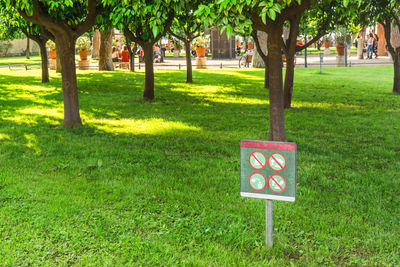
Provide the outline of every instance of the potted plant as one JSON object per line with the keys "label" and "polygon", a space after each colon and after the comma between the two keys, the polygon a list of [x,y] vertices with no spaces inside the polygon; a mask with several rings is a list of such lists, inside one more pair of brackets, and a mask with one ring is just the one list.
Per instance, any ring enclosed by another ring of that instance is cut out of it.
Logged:
{"label": "potted plant", "polygon": [[51,41],[53,40],[48,40],[46,43],[46,47],[50,49],[49,54],[51,59],[56,59],[56,46],[55,42]]}
{"label": "potted plant", "polygon": [[181,55],[179,55],[182,48],[182,46],[179,40],[174,38],[173,37],[172,41],[174,49],[174,57],[178,57]]}
{"label": "potted plant", "polygon": [[200,36],[194,39],[193,43],[196,47],[197,58],[198,57],[205,57],[206,49],[209,44],[210,40],[209,36],[207,35],[202,35],[204,36]]}
{"label": "potted plant", "polygon": [[326,49],[330,48],[331,38],[329,34],[327,37],[326,35],[323,39],[323,44]]}
{"label": "potted plant", "polygon": [[345,44],[345,36],[343,32],[341,31],[337,31],[335,34],[335,40],[337,52],[338,57],[339,56],[344,56]]}
{"label": "potted plant", "polygon": [[249,41],[248,44],[248,49],[250,50],[254,49],[254,43],[251,41]]}
{"label": "potted plant", "polygon": [[78,51],[81,60],[87,60],[88,54],[89,54],[90,46],[90,42],[89,38],[85,37],[79,37],[77,40],[76,44],[76,48],[80,51]]}

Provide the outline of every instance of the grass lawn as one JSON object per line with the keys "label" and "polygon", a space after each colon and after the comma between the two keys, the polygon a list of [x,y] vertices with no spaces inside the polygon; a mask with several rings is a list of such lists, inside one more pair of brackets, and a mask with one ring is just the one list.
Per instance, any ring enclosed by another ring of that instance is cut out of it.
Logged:
{"label": "grass lawn", "polygon": [[0,67],[4,67],[9,65],[7,64],[40,64],[41,62],[41,57],[39,56],[31,56],[30,59],[26,59],[26,57],[24,56],[20,56],[18,57],[0,57]]}
{"label": "grass lawn", "polygon": [[[311,55],[317,54],[324,53],[324,47],[320,47],[322,48],[319,50],[316,48],[308,48],[307,51],[308,54],[313,54]],[[337,50],[336,47],[330,47],[330,54],[337,54]],[[357,54],[357,48],[353,46],[351,48],[351,54]],[[299,54],[303,54],[305,53],[304,50],[299,53]]]}
{"label": "grass lawn", "polygon": [[[20,57],[0,57],[0,68],[3,67],[8,67],[9,64],[36,64],[40,65],[41,63],[41,57],[39,56],[31,56],[30,59],[26,59],[25,55]],[[76,54],[75,57],[76,61],[80,60],[80,58],[78,54]],[[91,59],[91,63],[97,63],[98,61],[99,60]]]}
{"label": "grass lawn", "polygon": [[267,140],[268,134],[268,91],[263,88],[264,70],[206,70],[194,72],[195,85],[186,85],[184,71],[156,71],[156,101],[149,103],[141,101],[144,73],[78,71],[81,113],[85,127],[69,130],[61,127],[63,112],[60,76],[51,71],[51,84],[41,85],[39,71],[0,71],[0,261],[3,266],[71,265],[112,266],[142,265],[237,266],[309,266],[332,265],[397,266],[400,262],[400,144],[400,97],[391,93],[392,67],[371,68],[325,68],[321,76],[316,69],[297,69],[294,94],[294,108],[286,112],[287,137],[298,145],[298,189],[296,203],[274,201],[274,251],[265,250],[264,217],[265,201],[239,197],[239,143],[241,139]]}

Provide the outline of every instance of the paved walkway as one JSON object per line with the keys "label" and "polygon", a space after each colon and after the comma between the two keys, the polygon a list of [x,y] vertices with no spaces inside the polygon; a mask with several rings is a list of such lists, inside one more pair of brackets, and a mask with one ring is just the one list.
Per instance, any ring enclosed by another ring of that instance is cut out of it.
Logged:
{"label": "paved walkway", "polygon": [[[392,62],[391,57],[387,56],[370,59],[360,59],[355,55],[351,55],[348,59],[348,66],[392,66]],[[234,59],[230,59],[212,60],[211,58],[207,58],[207,67],[210,68],[228,68],[239,68],[239,58]],[[178,58],[166,58],[164,63],[159,64],[155,64],[155,68],[160,69],[177,69],[181,68],[184,69],[186,65],[186,61],[184,57]],[[337,67],[337,59],[336,55],[323,56],[323,66],[328,67]],[[320,55],[308,55],[307,58],[308,67],[320,67]],[[296,56],[296,67],[304,67],[305,58],[304,55],[305,54]],[[192,59],[193,68],[195,68],[196,59]],[[141,67],[145,66],[142,62]]]}
{"label": "paved walkway", "polygon": [[[361,66],[393,66],[392,59],[388,56],[370,59],[358,59],[356,55],[354,54],[348,58],[348,67]],[[186,69],[186,61],[185,57],[180,57],[178,58],[166,57],[164,63],[154,63],[154,69]],[[207,69],[232,68],[239,68],[239,56],[235,59],[230,59],[212,60],[211,58],[207,58]],[[337,59],[336,55],[323,56],[323,67],[337,67]],[[308,55],[307,59],[308,67],[320,67],[320,55],[316,55]],[[40,68],[40,63],[33,64],[11,64],[11,69],[34,69]],[[296,67],[304,67],[305,59],[304,54],[296,56]],[[144,69],[144,63],[139,63],[137,58],[135,58],[135,69]],[[98,63],[92,63],[89,69],[98,69]],[[193,70],[196,68],[196,59],[192,57]],[[9,67],[9,65],[0,66],[1,67]]]}

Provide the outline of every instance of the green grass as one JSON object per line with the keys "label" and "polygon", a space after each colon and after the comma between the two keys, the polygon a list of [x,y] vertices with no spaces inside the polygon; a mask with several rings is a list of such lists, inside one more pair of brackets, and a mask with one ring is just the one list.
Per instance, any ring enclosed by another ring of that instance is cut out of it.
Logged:
{"label": "green grass", "polygon": [[40,64],[41,60],[40,56],[31,56],[30,59],[26,59],[26,57],[24,56],[20,56],[18,57],[0,57],[0,67],[8,66],[8,64]]}
{"label": "green grass", "polygon": [[264,244],[264,201],[239,197],[239,143],[241,139],[267,140],[268,134],[268,91],[263,88],[263,70],[207,70],[194,72],[195,85],[186,85],[184,71],[156,71],[156,101],[149,103],[141,101],[144,73],[78,71],[81,113],[85,127],[69,130],[61,127],[63,112],[60,76],[51,71],[51,84],[41,85],[39,71],[21,72],[2,70],[0,76],[0,259],[3,266],[103,265],[112,266],[142,265],[235,266],[311,266],[332,265],[397,266],[400,262],[400,161],[400,97],[391,93],[392,67],[370,68],[326,68],[321,76],[316,69],[297,69],[293,103],[295,107],[286,112],[287,139],[298,144],[298,193],[296,203],[274,201],[274,251],[267,251]]}
{"label": "green grass", "polygon": [[[10,64],[36,64],[40,65],[41,63],[41,57],[39,56],[31,56],[30,59],[26,59],[26,57],[25,56],[21,56],[19,57],[0,57],[0,67],[6,67]],[[76,61],[80,60],[80,58],[78,54],[76,54],[75,57]],[[91,59],[90,59],[92,63],[97,63],[98,61],[99,60]]]}
{"label": "green grass", "polygon": [[[310,54],[315,54],[324,53],[324,48],[323,45],[319,51],[317,48],[307,48],[307,53]],[[336,47],[330,47],[330,54],[337,54],[337,50]],[[351,48],[351,54],[356,54],[357,52],[357,48],[353,46]],[[304,54],[304,49],[303,51],[299,53],[302,54]]]}

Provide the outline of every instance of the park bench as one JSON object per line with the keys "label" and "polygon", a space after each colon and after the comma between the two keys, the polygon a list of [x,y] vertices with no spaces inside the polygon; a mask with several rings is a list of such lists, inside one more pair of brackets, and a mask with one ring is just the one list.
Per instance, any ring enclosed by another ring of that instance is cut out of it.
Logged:
{"label": "park bench", "polygon": [[41,64],[39,63],[34,63],[30,64],[24,63],[26,64],[8,64],[9,69],[12,70],[18,70],[25,69],[26,71],[31,70],[39,69],[41,68]]}
{"label": "park bench", "polygon": [[114,68],[114,69],[118,68],[123,69],[130,69],[130,62],[113,62]]}

